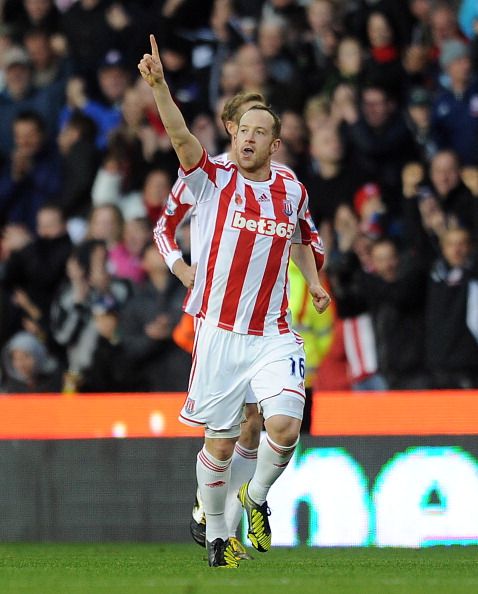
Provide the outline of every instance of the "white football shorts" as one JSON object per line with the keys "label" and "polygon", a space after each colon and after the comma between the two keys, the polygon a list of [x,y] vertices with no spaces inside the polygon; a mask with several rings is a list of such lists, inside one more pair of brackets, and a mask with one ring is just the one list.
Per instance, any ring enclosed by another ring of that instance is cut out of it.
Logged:
{"label": "white football shorts", "polygon": [[299,399],[302,405],[305,401],[304,377],[305,357],[302,338],[293,332],[275,336],[260,336],[241,334],[218,328],[203,321],[197,328],[188,395],[179,416],[179,421],[192,426],[202,426],[213,431],[228,431],[245,420],[244,405],[253,401],[260,405],[262,401],[282,393],[286,396]]}

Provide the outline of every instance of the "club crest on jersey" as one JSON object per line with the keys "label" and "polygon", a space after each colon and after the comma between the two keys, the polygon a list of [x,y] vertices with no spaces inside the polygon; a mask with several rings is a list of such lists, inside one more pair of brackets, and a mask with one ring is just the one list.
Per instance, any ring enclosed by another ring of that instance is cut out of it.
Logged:
{"label": "club crest on jersey", "polygon": [[234,200],[236,205],[241,205],[243,203],[243,199],[240,194],[236,193],[235,195],[235,199]]}
{"label": "club crest on jersey", "polygon": [[166,205],[165,212],[165,214],[169,216],[173,216],[177,207],[177,206],[171,198],[168,198]]}
{"label": "club crest on jersey", "polygon": [[193,413],[195,408],[195,400],[191,399],[192,398],[187,398],[185,405],[185,410],[189,413]]}
{"label": "club crest on jersey", "polygon": [[293,213],[293,206],[291,201],[287,199],[286,198],[283,202],[283,212],[286,216],[290,217]]}

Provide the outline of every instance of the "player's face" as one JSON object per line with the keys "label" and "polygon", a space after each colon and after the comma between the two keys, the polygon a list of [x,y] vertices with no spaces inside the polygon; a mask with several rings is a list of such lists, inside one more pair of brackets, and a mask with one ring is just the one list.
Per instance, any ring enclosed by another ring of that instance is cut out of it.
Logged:
{"label": "player's face", "polygon": [[248,110],[242,117],[239,123],[238,129],[235,139],[237,161],[240,166],[247,171],[254,171],[262,167],[269,161],[271,156],[279,148],[280,140],[274,139],[272,131],[274,122],[271,114],[266,111],[258,110]]}

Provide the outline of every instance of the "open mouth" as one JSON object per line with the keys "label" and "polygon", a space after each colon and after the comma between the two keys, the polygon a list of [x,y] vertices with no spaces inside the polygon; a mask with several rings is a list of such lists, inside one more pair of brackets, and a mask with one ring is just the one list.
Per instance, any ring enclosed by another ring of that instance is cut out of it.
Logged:
{"label": "open mouth", "polygon": [[242,154],[246,156],[251,156],[254,154],[254,150],[250,147],[244,147],[242,150]]}

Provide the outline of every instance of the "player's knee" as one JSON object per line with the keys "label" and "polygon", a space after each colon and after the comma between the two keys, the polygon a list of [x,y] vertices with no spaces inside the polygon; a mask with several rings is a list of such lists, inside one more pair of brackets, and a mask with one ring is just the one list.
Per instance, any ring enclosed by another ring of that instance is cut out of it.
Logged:
{"label": "player's knee", "polygon": [[266,431],[274,442],[280,445],[289,446],[293,445],[299,436],[301,423],[303,414],[304,400],[282,392],[279,394],[261,401],[261,406],[265,421]]}
{"label": "player's knee", "polygon": [[219,460],[224,461],[229,459],[232,457],[236,440],[236,438],[206,438],[205,443],[207,451],[214,457]]}
{"label": "player's knee", "polygon": [[284,415],[277,414],[269,417],[265,423],[266,431],[272,440],[279,445],[290,447],[296,443],[300,433],[301,420]]}

